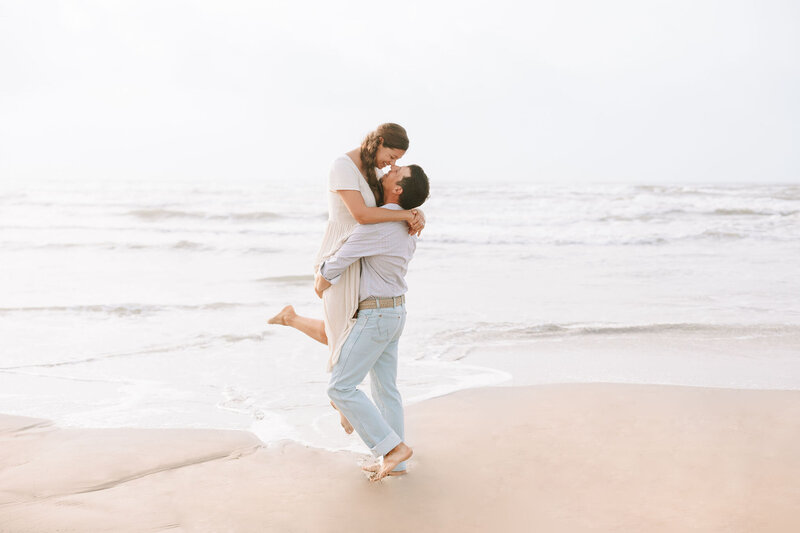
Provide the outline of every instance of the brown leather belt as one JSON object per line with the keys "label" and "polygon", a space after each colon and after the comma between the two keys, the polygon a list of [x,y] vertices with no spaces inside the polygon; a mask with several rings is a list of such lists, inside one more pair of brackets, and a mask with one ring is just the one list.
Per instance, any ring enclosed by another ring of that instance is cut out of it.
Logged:
{"label": "brown leather belt", "polygon": [[377,298],[369,298],[360,302],[358,308],[359,310],[366,309],[372,309],[394,307],[404,304],[405,300],[404,294],[397,297],[375,299]]}

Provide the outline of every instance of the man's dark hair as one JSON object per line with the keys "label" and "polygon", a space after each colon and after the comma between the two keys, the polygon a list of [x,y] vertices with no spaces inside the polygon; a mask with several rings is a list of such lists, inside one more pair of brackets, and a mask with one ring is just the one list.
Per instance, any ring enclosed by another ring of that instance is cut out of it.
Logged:
{"label": "man's dark hair", "polygon": [[411,171],[411,175],[400,180],[398,184],[403,190],[399,197],[398,202],[401,207],[406,210],[415,208],[423,204],[429,195],[429,182],[427,177],[422,168],[417,165],[408,165]]}

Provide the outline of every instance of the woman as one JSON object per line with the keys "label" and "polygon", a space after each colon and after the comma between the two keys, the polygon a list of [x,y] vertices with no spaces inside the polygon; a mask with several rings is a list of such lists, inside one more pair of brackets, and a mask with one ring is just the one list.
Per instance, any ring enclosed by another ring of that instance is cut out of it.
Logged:
{"label": "woman", "polygon": [[[424,225],[424,216],[419,210],[391,210],[378,208],[382,203],[382,189],[378,180],[382,173],[381,169],[392,165],[403,156],[408,148],[409,142],[405,129],[395,123],[385,123],[367,135],[359,147],[334,160],[329,177],[329,216],[322,244],[317,255],[314,271],[317,271],[322,261],[337,250],[356,224],[371,224],[389,221],[404,221],[409,223],[409,233],[420,233]],[[268,323],[293,327],[330,348],[327,370],[331,371],[337,360],[342,347],[354,324],[359,300],[360,262],[355,262],[342,275],[340,281],[322,293],[324,321],[297,315],[291,305],[284,307],[280,313],[269,319]],[[342,415],[342,424],[348,433],[352,433],[352,427]]]}

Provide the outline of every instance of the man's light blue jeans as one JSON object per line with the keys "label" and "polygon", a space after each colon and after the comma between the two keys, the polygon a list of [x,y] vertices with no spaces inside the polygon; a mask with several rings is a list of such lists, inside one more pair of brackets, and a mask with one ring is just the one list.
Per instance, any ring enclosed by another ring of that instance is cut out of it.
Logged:
{"label": "man's light blue jeans", "polygon": [[[344,344],[339,358],[332,371],[328,389],[328,396],[349,421],[376,458],[385,455],[404,440],[404,424],[402,399],[396,384],[398,360],[398,343],[405,324],[406,312],[404,305],[393,307],[360,310],[354,327]],[[370,376],[373,404],[357,386],[364,380],[368,372]],[[406,465],[405,461],[397,465],[393,471],[406,470]]]}

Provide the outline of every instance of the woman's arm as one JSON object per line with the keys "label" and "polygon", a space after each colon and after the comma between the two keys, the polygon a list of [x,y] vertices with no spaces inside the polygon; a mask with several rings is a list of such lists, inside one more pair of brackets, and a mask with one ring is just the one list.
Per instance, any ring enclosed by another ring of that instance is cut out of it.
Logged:
{"label": "woman's arm", "polygon": [[340,196],[355,220],[360,224],[371,224],[389,221],[405,221],[409,227],[409,234],[415,234],[419,235],[425,226],[425,219],[424,214],[420,209],[406,210],[391,210],[366,206],[363,197],[359,191],[345,190],[338,190],[337,192]]}
{"label": "woman's arm", "polygon": [[366,206],[364,199],[359,191],[347,190],[338,190],[337,193],[339,194],[353,218],[360,224],[372,224],[390,221],[404,221],[410,224],[414,220],[415,214],[408,210],[392,210]]}

